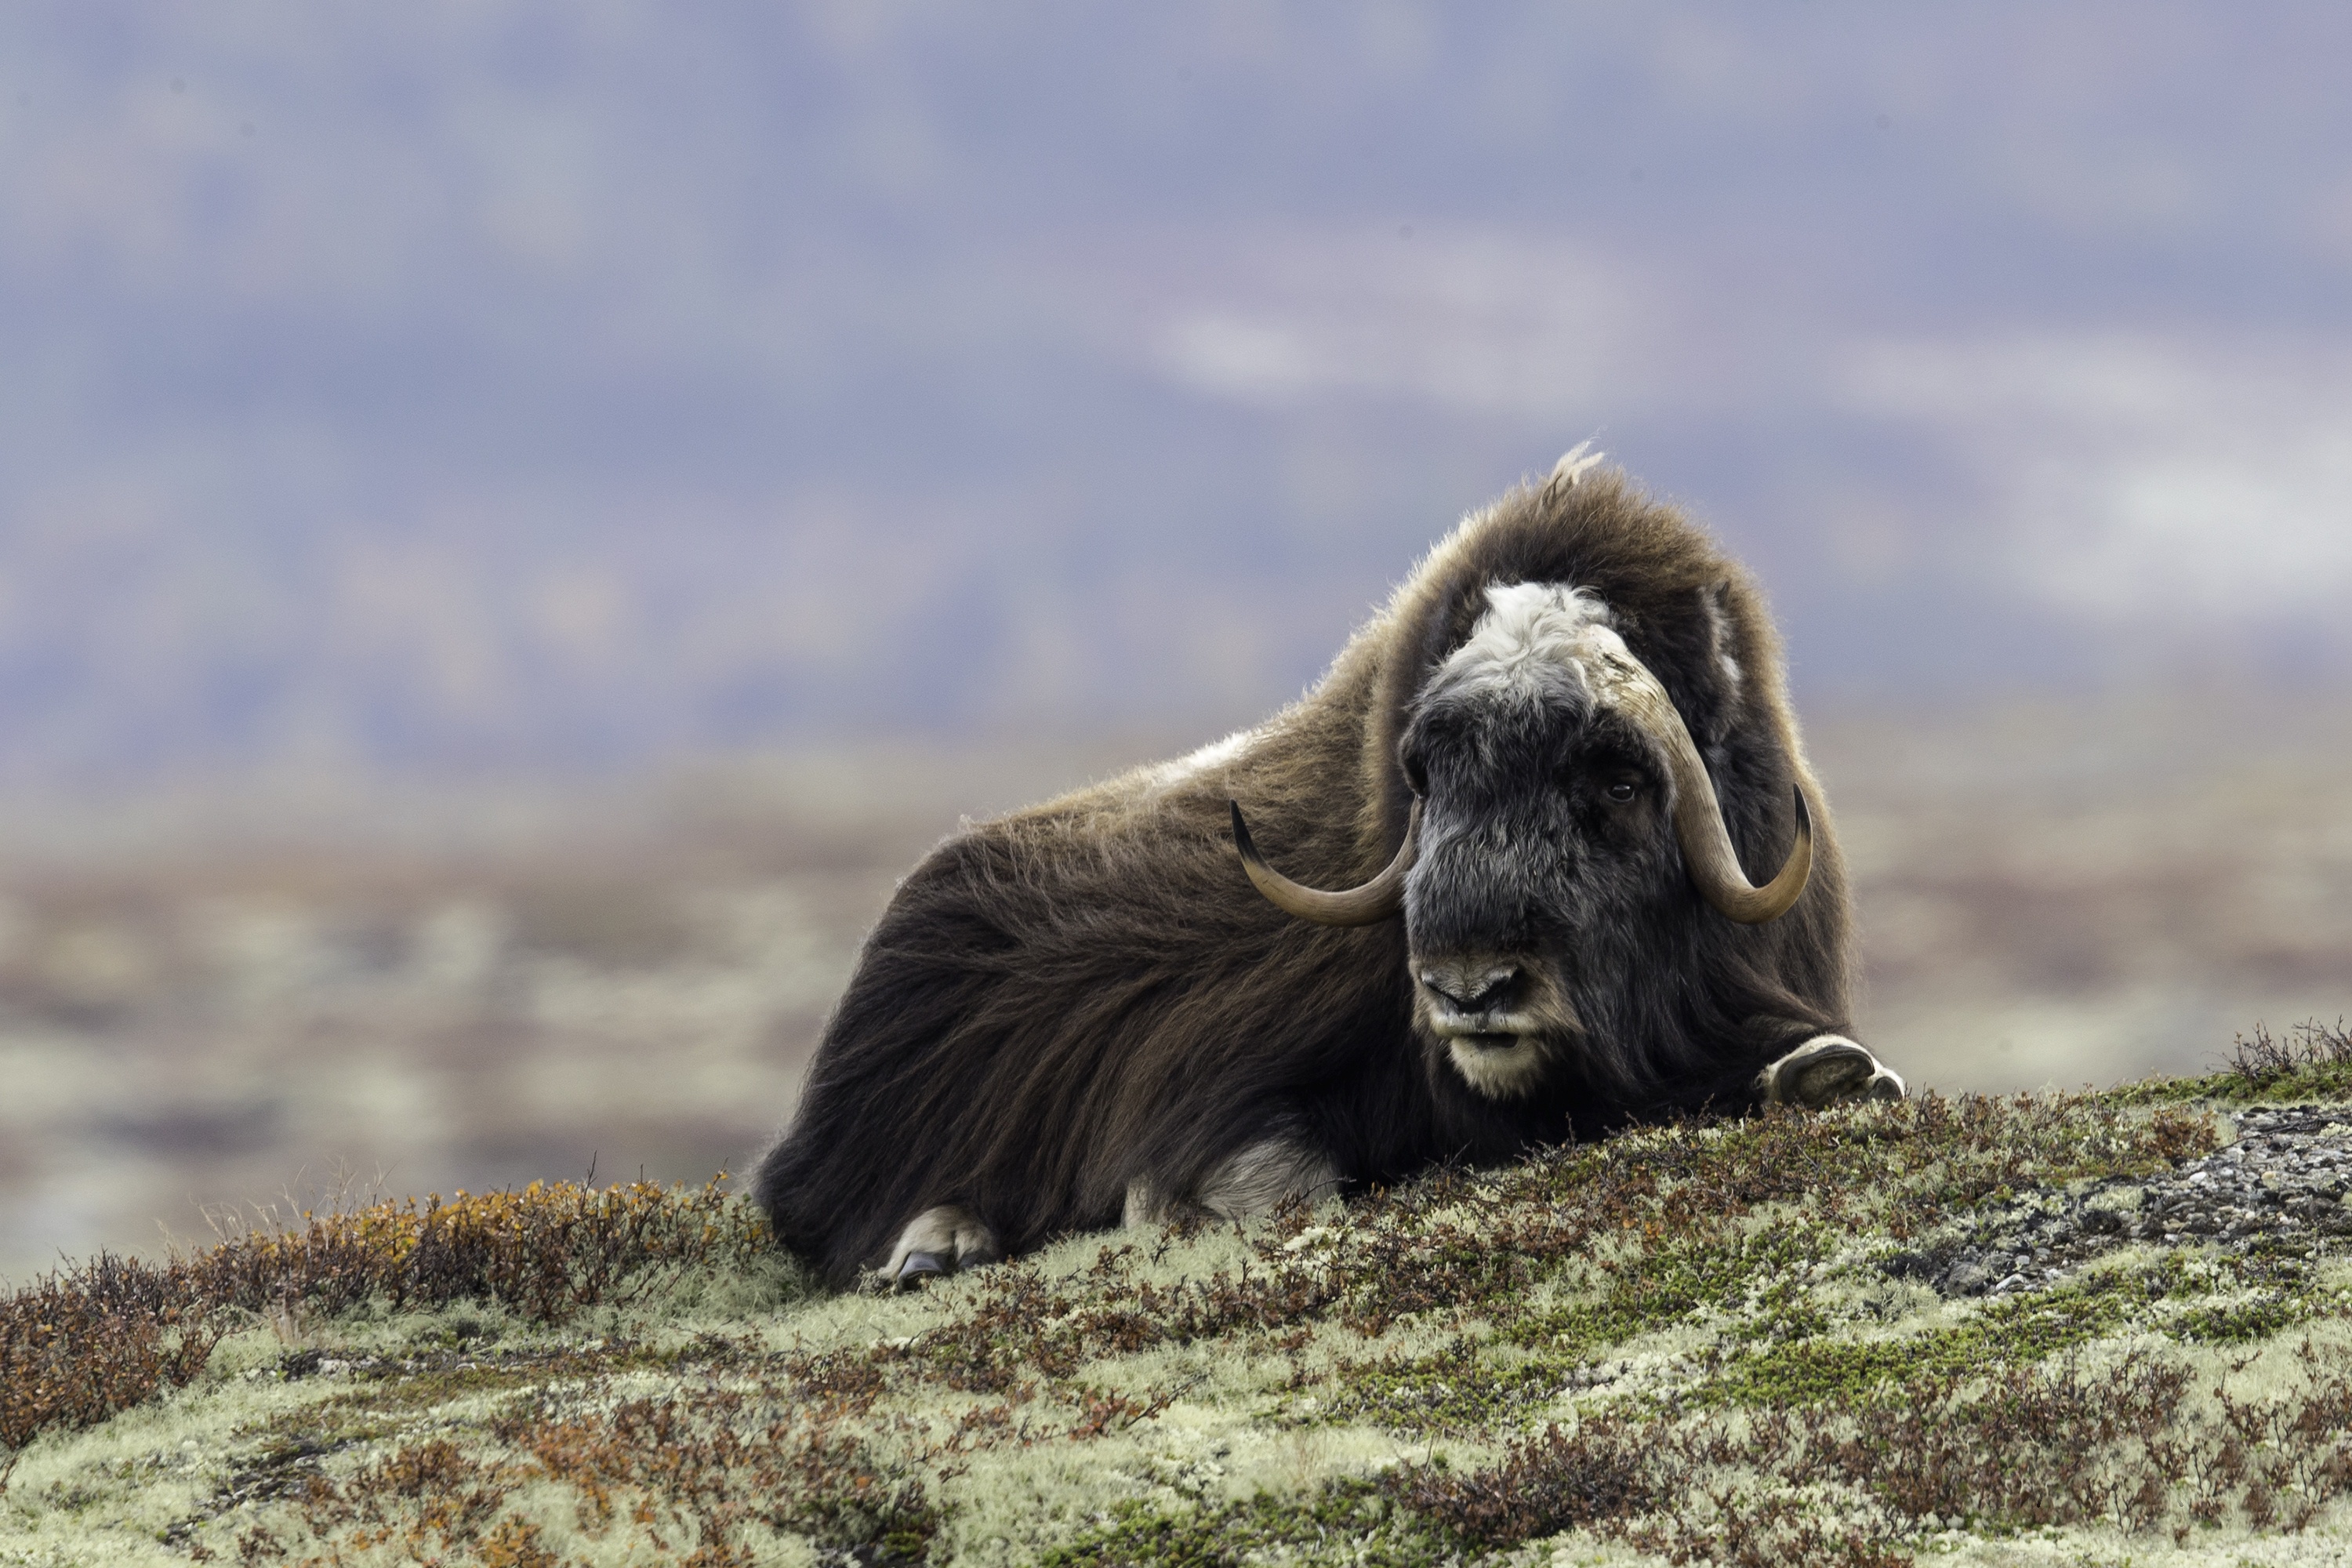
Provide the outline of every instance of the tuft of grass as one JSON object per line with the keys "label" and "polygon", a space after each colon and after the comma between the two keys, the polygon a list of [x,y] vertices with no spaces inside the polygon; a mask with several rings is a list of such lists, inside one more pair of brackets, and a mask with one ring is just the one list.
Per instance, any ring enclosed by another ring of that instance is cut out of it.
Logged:
{"label": "tuft of grass", "polygon": [[2336,1100],[2352,1096],[2352,1035],[2340,1016],[2333,1026],[2311,1018],[2290,1027],[2284,1036],[2274,1036],[2261,1023],[2234,1037],[2230,1060],[2220,1071],[2200,1077],[2150,1079],[2109,1091],[2106,1098],[2120,1105],[2184,1104],[2198,1101],[2244,1103],[2260,1100]]}

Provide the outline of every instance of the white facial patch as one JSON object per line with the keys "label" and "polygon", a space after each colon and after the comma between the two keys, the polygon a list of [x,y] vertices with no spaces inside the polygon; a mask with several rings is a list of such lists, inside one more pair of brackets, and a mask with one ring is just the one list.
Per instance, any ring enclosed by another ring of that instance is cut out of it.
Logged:
{"label": "white facial patch", "polygon": [[1486,591],[1488,607],[1465,643],[1442,666],[1431,684],[1432,692],[1541,705],[1567,700],[1581,704],[1599,697],[1590,675],[1596,646],[1623,654],[1623,644],[1612,628],[1613,616],[1607,605],[1588,590],[1548,584],[1491,584]]}

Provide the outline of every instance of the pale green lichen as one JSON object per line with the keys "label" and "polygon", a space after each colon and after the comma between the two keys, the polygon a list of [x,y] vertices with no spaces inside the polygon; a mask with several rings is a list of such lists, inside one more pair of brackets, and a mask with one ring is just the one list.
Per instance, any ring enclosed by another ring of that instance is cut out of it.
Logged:
{"label": "pale green lichen", "polygon": [[[2142,1183],[2212,1147],[2227,1128],[2134,1094],[1945,1101],[1669,1127],[1254,1225],[1078,1237],[916,1295],[819,1295],[790,1262],[765,1255],[638,1270],[555,1317],[470,1299],[399,1311],[378,1297],[331,1312],[254,1314],[216,1345],[198,1382],[82,1431],[47,1430],[26,1446],[0,1498],[0,1563],[252,1561],[614,1563],[703,1552],[706,1561],[1062,1563],[1649,1563],[1732,1541],[1755,1562],[2325,1561],[2341,1547],[2352,1464],[2332,1400],[2352,1406],[2351,1276],[2327,1243],[2124,1242],[2057,1279],[1990,1296],[1939,1295],[1908,1262],[1977,1229],[2092,1208],[2134,1213]],[[1966,1479],[1947,1518],[1901,1470],[1958,1433],[2011,1466]]]}

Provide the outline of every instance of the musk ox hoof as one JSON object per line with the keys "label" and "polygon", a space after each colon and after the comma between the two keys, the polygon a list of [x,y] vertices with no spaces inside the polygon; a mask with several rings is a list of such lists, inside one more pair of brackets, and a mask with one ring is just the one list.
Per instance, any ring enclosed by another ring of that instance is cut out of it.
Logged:
{"label": "musk ox hoof", "polygon": [[1768,1066],[1756,1080],[1759,1096],[1765,1104],[1790,1104],[1813,1109],[1850,1100],[1901,1100],[1908,1091],[1901,1076],[1880,1063],[1866,1048],[1841,1036],[1817,1036]]}
{"label": "musk ox hoof", "polygon": [[941,1205],[924,1211],[904,1228],[881,1272],[886,1280],[902,1289],[919,1286],[929,1279],[998,1259],[1003,1255],[994,1232],[972,1212],[960,1205]]}
{"label": "musk ox hoof", "polygon": [[919,1250],[909,1252],[900,1265],[895,1277],[894,1283],[900,1289],[917,1289],[928,1283],[931,1278],[952,1273],[952,1260],[938,1253]]}

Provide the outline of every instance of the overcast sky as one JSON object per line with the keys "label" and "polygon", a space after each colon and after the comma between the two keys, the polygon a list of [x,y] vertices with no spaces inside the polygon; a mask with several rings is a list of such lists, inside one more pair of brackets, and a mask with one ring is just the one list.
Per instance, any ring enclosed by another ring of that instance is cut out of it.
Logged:
{"label": "overcast sky", "polygon": [[1766,577],[1808,702],[2196,677],[2337,681],[2352,670],[2352,12],[2339,5],[1122,5],[69,4],[0,11],[0,776],[35,782],[292,763],[402,769],[629,765],[675,753],[932,729],[1003,734],[1225,728],[1286,699],[1452,521],[1586,437],[1715,528]]}

